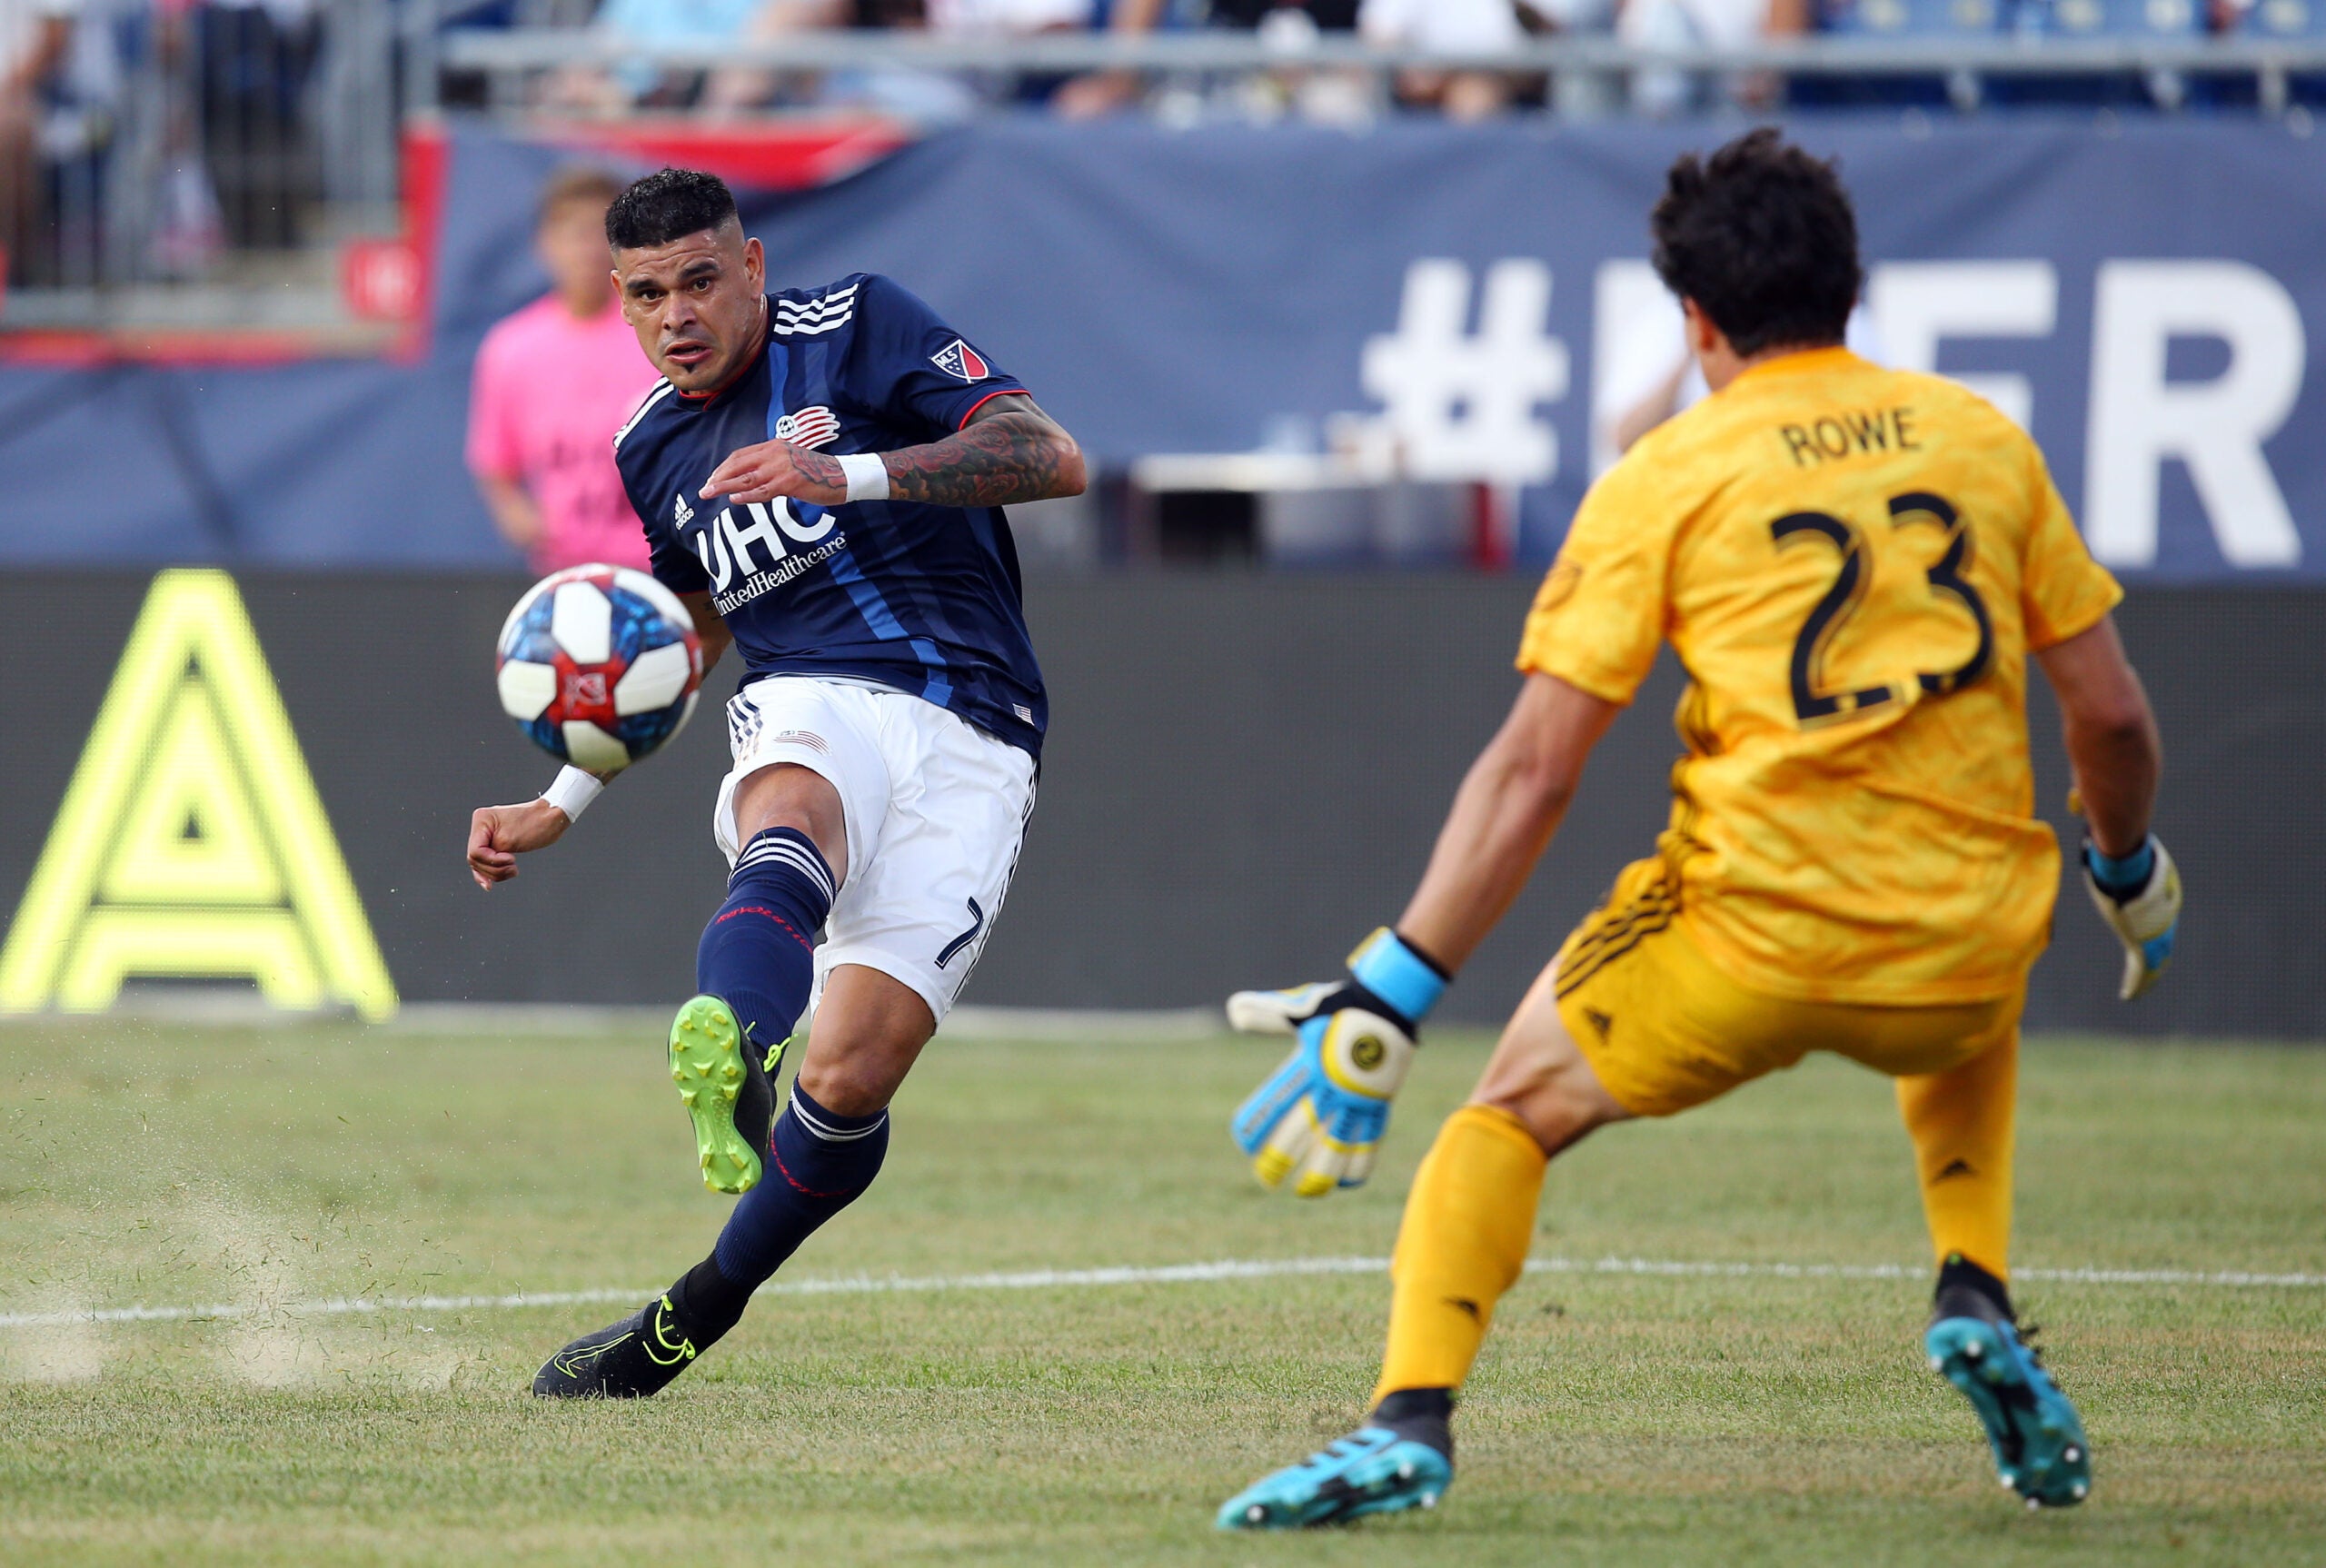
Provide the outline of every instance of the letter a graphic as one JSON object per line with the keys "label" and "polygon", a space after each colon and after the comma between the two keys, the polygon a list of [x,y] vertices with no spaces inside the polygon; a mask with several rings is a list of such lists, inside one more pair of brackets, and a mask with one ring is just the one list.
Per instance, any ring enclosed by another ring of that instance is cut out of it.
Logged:
{"label": "letter a graphic", "polygon": [[306,1009],[338,1002],[373,1020],[393,1014],[396,994],[236,587],[225,571],[185,569],[159,573],[137,620],[0,956],[0,1012],[104,1010],[130,978],[249,978],[274,1006]]}

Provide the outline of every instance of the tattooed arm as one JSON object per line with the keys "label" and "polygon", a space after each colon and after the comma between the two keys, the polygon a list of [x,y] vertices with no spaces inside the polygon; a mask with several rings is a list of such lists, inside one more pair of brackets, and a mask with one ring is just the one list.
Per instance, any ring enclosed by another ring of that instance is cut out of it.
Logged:
{"label": "tattooed arm", "polygon": [[[995,398],[981,406],[960,431],[939,442],[882,453],[892,498],[947,506],[997,506],[1080,494],[1087,484],[1083,457],[1073,437],[1023,394]],[[740,449],[724,461],[700,491],[703,499],[725,495],[745,503],[788,496],[830,507],[846,501],[846,484],[838,458],[782,439]]]}
{"label": "tattooed arm", "polygon": [[986,402],[959,432],[939,442],[883,453],[893,498],[945,505],[975,506],[1004,505],[1080,494],[1086,486],[1085,462],[1077,442],[1027,395],[1014,395]]}

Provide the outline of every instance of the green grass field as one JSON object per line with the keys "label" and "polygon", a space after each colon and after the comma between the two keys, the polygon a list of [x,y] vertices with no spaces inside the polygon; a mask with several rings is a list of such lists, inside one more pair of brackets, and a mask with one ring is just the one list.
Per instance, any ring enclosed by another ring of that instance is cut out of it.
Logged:
{"label": "green grass field", "polygon": [[[1882,1080],[1822,1061],[1674,1123],[1612,1129],[1554,1168],[1536,1257],[1912,1266],[1912,1278],[1536,1272],[1508,1297],[1463,1411],[1459,1478],[1442,1510],[1307,1537],[1220,1537],[1209,1517],[1228,1492],[1352,1424],[1370,1384],[1387,1290],[1377,1275],[777,1295],[664,1397],[634,1405],[544,1406],[525,1391],[547,1351],[628,1308],[600,1305],[316,1315],[278,1309],[318,1299],[658,1287],[704,1252],[726,1205],[701,1191],[655,1038],[452,1039],[321,1027],[249,1032],[108,1024],[1,1028],[0,1313],[221,1302],[270,1308],[234,1319],[0,1326],[0,1558],[9,1562],[745,1563],[780,1551],[820,1563],[2326,1563],[2326,1287],[2023,1280],[2018,1290],[2095,1440],[2096,1494],[2082,1510],[2031,1517],[1996,1486],[1972,1415],[1919,1362],[1926,1255],[1905,1148]],[[882,1182],[792,1262],[785,1281],[1386,1255],[1412,1164],[1477,1068],[1486,1042],[1442,1034],[1425,1053],[1369,1188],[1303,1206],[1254,1187],[1224,1136],[1226,1116],[1275,1055],[1246,1042],[939,1043],[905,1091]],[[2021,1268],[2326,1273],[2326,1052],[2048,1040],[2029,1047],[2022,1126]]]}

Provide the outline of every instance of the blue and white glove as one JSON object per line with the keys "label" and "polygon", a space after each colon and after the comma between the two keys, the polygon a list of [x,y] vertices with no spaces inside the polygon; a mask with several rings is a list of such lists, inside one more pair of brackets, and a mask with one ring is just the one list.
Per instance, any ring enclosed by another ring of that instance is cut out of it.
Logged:
{"label": "blue and white glove", "polygon": [[2152,834],[2131,855],[2116,859],[2101,854],[2087,838],[2080,851],[2092,898],[2101,916],[2126,948],[2126,956],[2119,998],[2127,1002],[2148,989],[2161,977],[2172,958],[2182,904],[2182,884],[2175,865],[2161,842]]}
{"label": "blue and white glove", "polygon": [[1436,967],[1386,928],[1376,931],[1349,957],[1350,977],[1336,984],[1314,984],[1288,990],[1237,992],[1228,1002],[1228,1020],[1239,1031],[1298,1035],[1298,1044],[1277,1072],[1238,1108],[1230,1128],[1261,1183],[1274,1188],[1292,1175],[1296,1195],[1311,1197],[1362,1184],[1368,1176],[1388,1120],[1391,1102],[1406,1077],[1417,1044],[1417,1026],[1443,993],[1448,979]]}

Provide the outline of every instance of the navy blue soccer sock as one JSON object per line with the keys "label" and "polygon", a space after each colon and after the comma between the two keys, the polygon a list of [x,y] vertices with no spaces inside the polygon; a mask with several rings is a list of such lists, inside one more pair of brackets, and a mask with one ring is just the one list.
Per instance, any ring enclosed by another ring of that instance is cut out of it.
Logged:
{"label": "navy blue soccer sock", "polygon": [[885,1109],[865,1116],[843,1116],[821,1107],[794,1081],[788,1107],[773,1125],[766,1172],[760,1183],[739,1200],[717,1242],[712,1259],[722,1280],[744,1296],[770,1276],[817,1228],[868,1188],[882,1166],[889,1139],[889,1116]]}
{"label": "navy blue soccer sock", "polygon": [[730,877],[728,898],[705,928],[698,950],[697,988],[725,999],[761,1052],[783,1039],[806,1007],[812,980],[814,938],[829,916],[836,888],[830,868],[811,840],[798,829],[779,826],[756,834],[743,849]]}

